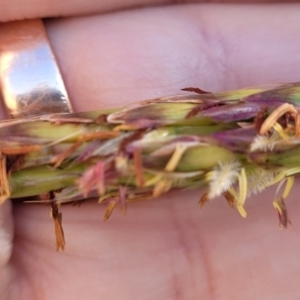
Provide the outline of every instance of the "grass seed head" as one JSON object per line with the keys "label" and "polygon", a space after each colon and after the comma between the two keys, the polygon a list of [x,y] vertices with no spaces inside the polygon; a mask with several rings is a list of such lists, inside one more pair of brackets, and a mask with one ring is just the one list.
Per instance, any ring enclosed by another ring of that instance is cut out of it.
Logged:
{"label": "grass seed head", "polygon": [[[201,206],[210,199],[223,195],[231,207],[235,207],[244,218],[246,216],[245,201],[251,194],[255,194],[274,184],[285,185],[282,195],[277,197],[274,204],[279,216],[281,227],[285,227],[289,222],[284,202],[293,186],[294,179],[300,172],[300,83],[281,85],[271,85],[218,93],[209,93],[196,88],[187,88],[190,94],[178,95],[149,100],[124,108],[73,114],[57,114],[21,120],[11,120],[0,123],[0,203],[9,198],[33,197],[34,201],[50,203],[57,239],[57,249],[64,249],[64,236],[62,228],[62,217],[58,209],[58,204],[70,202],[81,202],[83,198],[98,197],[100,203],[107,204],[106,219],[110,216],[115,206],[120,205],[122,212],[126,211],[127,203],[157,197],[173,189],[180,190],[206,188],[206,192],[199,202]],[[50,195],[49,199],[44,199],[43,195]]]}

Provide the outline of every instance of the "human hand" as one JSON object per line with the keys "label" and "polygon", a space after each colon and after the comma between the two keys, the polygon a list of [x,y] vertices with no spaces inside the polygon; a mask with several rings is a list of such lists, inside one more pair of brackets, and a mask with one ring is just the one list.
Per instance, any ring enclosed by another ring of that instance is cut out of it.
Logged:
{"label": "human hand", "polygon": [[[116,210],[109,221],[104,223],[102,217],[105,208],[95,202],[86,202],[80,207],[62,206],[63,221],[67,243],[65,252],[55,252],[53,227],[47,206],[28,204],[14,205],[15,236],[11,260],[2,259],[0,271],[0,294],[5,300],[25,299],[120,299],[296,299],[299,293],[298,283],[300,275],[298,254],[300,249],[297,192],[297,185],[287,201],[287,205],[293,225],[283,232],[278,230],[276,215],[272,208],[274,190],[249,199],[246,204],[248,219],[242,219],[238,213],[230,210],[223,199],[214,200],[199,211],[197,203],[202,191],[171,193],[163,199],[132,204],[125,219]],[[46,27],[72,102],[77,111],[117,106],[142,100],[176,93],[183,87],[194,86],[213,91],[231,89],[260,84],[298,81],[300,74],[300,41],[297,37],[299,25],[299,4],[281,5],[251,5],[247,6],[195,4],[191,6],[182,5],[140,9],[117,12],[119,8],[127,6],[123,0],[107,4],[103,1],[51,2],[21,4],[12,6],[11,2],[1,0],[0,19],[4,21],[23,18],[76,15],[70,18],[46,20]],[[93,13],[97,15],[78,17],[80,13]],[[3,218],[9,218],[8,212],[2,207]],[[109,9],[117,11],[109,14],[99,14]]]}

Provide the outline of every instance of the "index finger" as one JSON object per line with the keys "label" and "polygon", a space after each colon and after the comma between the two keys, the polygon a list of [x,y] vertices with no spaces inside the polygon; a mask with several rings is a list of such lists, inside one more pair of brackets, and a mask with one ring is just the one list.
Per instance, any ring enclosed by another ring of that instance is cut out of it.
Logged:
{"label": "index finger", "polygon": [[[57,17],[62,17],[82,15],[102,13],[133,8],[143,7],[153,5],[168,5],[181,3],[199,3],[203,2],[208,3],[271,3],[287,2],[283,0],[214,0],[136,0],[115,0],[111,1],[99,0],[88,0],[84,1],[66,0],[63,1],[59,0],[17,0],[13,1],[9,0],[0,0],[0,22],[4,22],[18,20],[38,18]],[[297,2],[297,0],[292,0],[288,2]]]}

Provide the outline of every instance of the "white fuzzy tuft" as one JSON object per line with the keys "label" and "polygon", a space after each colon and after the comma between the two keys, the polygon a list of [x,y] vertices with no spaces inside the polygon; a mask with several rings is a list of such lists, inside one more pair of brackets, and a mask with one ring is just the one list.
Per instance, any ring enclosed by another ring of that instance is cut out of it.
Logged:
{"label": "white fuzzy tuft", "polygon": [[278,140],[280,140],[279,136],[274,132],[270,137],[261,135],[256,136],[250,146],[250,150],[251,152],[258,151],[272,151]]}
{"label": "white fuzzy tuft", "polygon": [[236,181],[237,180],[241,170],[241,166],[239,162],[235,161],[230,161],[232,162],[221,163],[211,171],[207,174],[207,179],[209,182],[209,187],[208,198],[210,198],[211,199],[221,195],[221,194],[229,189]]}

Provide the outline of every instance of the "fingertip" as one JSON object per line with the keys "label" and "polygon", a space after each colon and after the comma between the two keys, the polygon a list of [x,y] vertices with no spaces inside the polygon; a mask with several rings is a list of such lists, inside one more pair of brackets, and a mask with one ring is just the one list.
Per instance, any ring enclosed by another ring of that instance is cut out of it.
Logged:
{"label": "fingertip", "polygon": [[14,225],[12,211],[12,204],[10,200],[6,200],[0,207],[0,268],[6,265],[9,261],[11,257],[13,248],[14,229]]}

